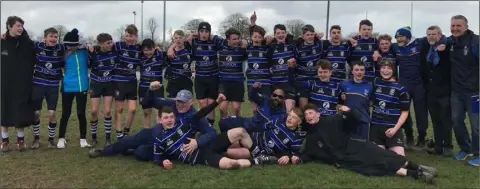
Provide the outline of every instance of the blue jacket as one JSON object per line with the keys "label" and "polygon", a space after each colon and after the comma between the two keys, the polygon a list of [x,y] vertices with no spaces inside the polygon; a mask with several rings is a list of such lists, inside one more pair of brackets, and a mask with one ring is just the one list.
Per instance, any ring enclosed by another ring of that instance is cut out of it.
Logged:
{"label": "blue jacket", "polygon": [[86,49],[79,49],[72,53],[65,58],[65,68],[62,86],[64,92],[84,92],[88,90],[89,83],[88,72],[88,63],[89,57],[88,53]]}

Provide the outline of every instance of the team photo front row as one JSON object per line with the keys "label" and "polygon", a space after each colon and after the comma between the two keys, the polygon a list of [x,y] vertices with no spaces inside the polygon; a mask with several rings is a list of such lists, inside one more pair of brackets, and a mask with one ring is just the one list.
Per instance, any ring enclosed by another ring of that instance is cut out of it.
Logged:
{"label": "team photo front row", "polygon": [[[322,40],[323,33],[316,33],[313,25],[304,25],[300,39],[294,39],[282,24],[274,25],[274,36],[267,36],[264,29],[256,24],[257,16],[255,12],[250,18],[250,40],[240,39],[241,33],[233,28],[226,30],[225,38],[211,34],[211,24],[201,21],[197,30],[188,35],[182,30],[174,31],[171,44],[162,51],[151,38],[137,42],[138,30],[135,25],[128,25],[124,32],[124,39],[115,43],[110,34],[102,33],[97,36],[98,45],[81,44],[78,30],[74,29],[67,33],[59,44],[59,33],[54,27],[44,30],[44,41],[32,41],[23,27],[25,22],[17,16],[7,18],[7,32],[2,35],[1,94],[1,152],[10,151],[8,129],[15,126],[17,133],[17,150],[22,151],[27,148],[24,139],[24,128],[32,126],[34,138],[30,149],[40,149],[40,120],[44,98],[48,109],[48,148],[65,148],[68,122],[75,101],[80,134],[80,147],[98,147],[99,142],[96,132],[102,115],[105,135],[104,149],[92,148],[87,154],[93,158],[120,154],[131,155],[142,161],[151,161],[166,169],[173,169],[174,162],[209,165],[222,169],[233,169],[268,164],[296,164],[310,162],[321,162],[363,174],[376,176],[389,175],[406,176],[432,183],[438,172],[435,168],[406,160],[405,150],[426,151],[430,154],[464,160],[470,165],[478,167],[478,105],[479,82],[478,36],[468,29],[468,20],[460,14],[450,19],[452,36],[446,37],[438,26],[427,27],[425,38],[413,38],[409,27],[399,28],[395,34],[396,44],[388,34],[372,37],[373,24],[368,20],[359,21],[358,35],[344,39],[340,25],[330,26],[330,39]],[[143,111],[142,130],[130,136],[138,102]],[[253,115],[249,117],[240,116],[244,99],[248,99]],[[58,140],[55,144],[57,124],[57,101],[61,94],[61,108]],[[428,117],[430,112],[434,136],[430,143],[427,139]],[[91,140],[87,141],[87,100],[91,104],[89,120]],[[453,154],[452,127],[461,152]],[[464,121],[467,113],[472,131],[470,136]],[[415,123],[409,113],[411,102],[414,106]],[[414,123],[418,133],[416,144],[413,130]],[[220,135],[212,126],[218,121]],[[220,120],[216,120],[215,110],[218,106]],[[193,106],[195,98],[199,106],[198,112]],[[111,140],[112,128],[116,137],[116,141]],[[152,128],[152,119],[157,121]]]}

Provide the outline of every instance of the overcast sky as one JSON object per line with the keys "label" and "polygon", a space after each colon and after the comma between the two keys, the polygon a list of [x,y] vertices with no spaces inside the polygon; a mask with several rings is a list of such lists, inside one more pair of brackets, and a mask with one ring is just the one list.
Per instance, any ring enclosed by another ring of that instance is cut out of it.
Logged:
{"label": "overcast sky", "polygon": [[[64,25],[69,29],[76,28],[87,36],[95,36],[102,32],[110,33],[116,38],[115,30],[124,24],[133,24],[134,20],[133,11],[137,11],[136,26],[140,28],[141,1],[66,1],[62,2],[52,1],[23,1],[19,2],[13,1],[2,1],[1,6],[1,22],[5,23],[8,16],[15,15],[19,16],[25,20],[25,28],[33,32],[37,35],[41,35],[44,29],[56,25]],[[166,28],[178,29],[189,20],[196,18],[201,18],[211,23],[213,32],[217,32],[220,22],[231,13],[239,12],[248,17],[256,10],[258,19],[257,24],[266,27],[268,33],[272,33],[273,26],[278,23],[283,23],[289,19],[300,19],[314,26],[317,31],[325,32],[327,1],[254,1],[240,1],[236,2],[222,1],[170,1],[166,5],[167,9]],[[394,34],[397,29],[404,26],[410,25],[410,2],[405,1],[401,2],[373,1],[368,2],[344,1],[331,1],[330,20],[330,25],[336,24],[341,25],[344,35],[358,30],[358,23],[368,15],[368,19],[374,23],[374,32]],[[469,21],[469,28],[478,34],[479,28],[479,1],[466,2],[456,1],[431,1],[429,2],[414,2],[413,23],[412,30],[413,36],[424,36],[426,28],[431,25],[437,25],[441,27],[445,34],[450,35],[449,23],[451,16],[461,14],[467,17]],[[157,19],[160,25],[157,34],[161,39],[163,27],[163,1],[144,1],[144,26],[146,27],[148,18],[153,17]],[[148,31],[145,27],[143,35],[147,36]],[[6,28],[1,27],[2,34]]]}

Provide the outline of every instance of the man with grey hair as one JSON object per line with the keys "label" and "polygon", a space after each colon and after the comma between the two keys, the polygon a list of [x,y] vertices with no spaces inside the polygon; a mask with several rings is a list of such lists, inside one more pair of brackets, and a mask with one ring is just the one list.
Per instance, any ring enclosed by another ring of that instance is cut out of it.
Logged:
{"label": "man with grey hair", "polygon": [[437,26],[430,26],[426,31],[427,40],[423,41],[420,53],[421,77],[426,91],[427,101],[427,107],[430,113],[434,134],[434,149],[429,149],[428,153],[438,155],[442,155],[445,157],[452,157],[452,132],[451,109],[450,97],[451,93],[450,76],[450,66],[449,51],[438,51],[436,50],[441,38],[445,38],[442,34],[441,29]]}
{"label": "man with grey hair", "polygon": [[[449,37],[450,49],[449,47],[451,66],[451,84],[452,90],[451,95],[452,115],[453,127],[457,142],[461,150],[453,157],[458,160],[465,160],[473,155],[473,158],[468,161],[468,165],[479,166],[480,161],[478,156],[479,150],[479,117],[478,108],[479,104],[478,100],[479,90],[479,36],[468,29],[468,21],[466,17],[462,15],[456,15],[451,18],[451,30],[452,36]],[[465,113],[468,113],[469,120],[472,132],[470,138],[466,125],[464,121],[465,117]]]}

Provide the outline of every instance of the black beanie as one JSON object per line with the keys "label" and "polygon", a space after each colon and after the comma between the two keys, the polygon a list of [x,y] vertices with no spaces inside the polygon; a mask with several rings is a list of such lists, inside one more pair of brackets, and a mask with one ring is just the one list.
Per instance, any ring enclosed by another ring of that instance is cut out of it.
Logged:
{"label": "black beanie", "polygon": [[198,27],[198,32],[202,29],[204,29],[210,32],[211,32],[211,25],[207,22],[201,22]]}
{"label": "black beanie", "polygon": [[71,30],[73,31],[68,32],[64,37],[63,44],[64,42],[65,46],[78,46],[79,44],[79,39],[78,30],[75,28]]}

